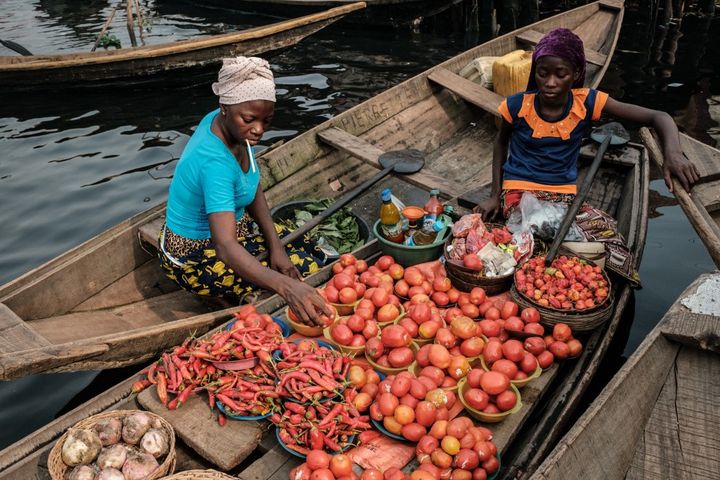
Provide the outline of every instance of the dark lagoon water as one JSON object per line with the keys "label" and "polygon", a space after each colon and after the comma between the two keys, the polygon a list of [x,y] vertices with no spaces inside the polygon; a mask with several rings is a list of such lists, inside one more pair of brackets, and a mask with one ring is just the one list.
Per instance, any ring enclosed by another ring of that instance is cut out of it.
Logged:
{"label": "dark lagoon water", "polygon": [[[177,158],[198,120],[216,104],[207,76],[188,77],[182,86],[161,84],[151,90],[134,90],[112,86],[88,90],[47,92],[0,92],[0,226],[0,284],[7,282],[132,215],[164,201]],[[381,30],[367,31],[341,24],[325,30],[270,59],[279,88],[275,123],[262,142],[266,145],[288,138],[469,47],[461,34]],[[719,17],[701,18],[688,7],[682,19],[664,26],[663,15],[653,16],[645,2],[629,6],[614,62],[602,87],[616,98],[669,112],[686,132],[713,146],[720,135],[720,53],[709,46],[720,44]],[[699,274],[714,268],[706,250],[660,179],[651,184],[654,205],[641,272],[644,288],[637,292],[635,314],[626,343],[618,346],[618,353],[630,354],[680,292]],[[112,8],[110,2],[95,0],[35,1],[3,0],[0,16],[0,39],[13,40],[37,54],[61,51],[88,51]],[[52,420],[59,413],[99,392],[123,374],[84,372],[38,376],[0,384],[0,449]],[[188,7],[186,3],[142,0],[143,10],[150,31],[144,35],[148,44],[217,33],[267,23],[270,19],[232,12]],[[130,44],[122,15],[117,15],[110,31],[126,46]],[[0,55],[13,54],[0,45]]]}

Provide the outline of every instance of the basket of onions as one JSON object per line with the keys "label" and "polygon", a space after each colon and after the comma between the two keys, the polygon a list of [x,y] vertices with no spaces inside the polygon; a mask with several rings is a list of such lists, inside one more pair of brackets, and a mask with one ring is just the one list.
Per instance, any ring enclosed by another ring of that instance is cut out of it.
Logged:
{"label": "basket of onions", "polygon": [[155,480],[174,472],[176,456],[175,451],[175,434],[171,425],[163,418],[152,413],[138,410],[116,410],[95,415],[79,422],[64,433],[53,447],[48,458],[48,468],[52,480],[83,480],[87,479],[100,480]]}

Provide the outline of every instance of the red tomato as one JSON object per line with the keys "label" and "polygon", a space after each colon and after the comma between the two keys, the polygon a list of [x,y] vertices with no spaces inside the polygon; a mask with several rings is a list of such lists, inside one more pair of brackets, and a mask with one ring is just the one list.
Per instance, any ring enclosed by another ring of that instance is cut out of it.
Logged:
{"label": "red tomato", "polygon": [[522,310],[521,315],[522,320],[527,323],[538,323],[540,320],[540,315],[538,310],[532,307],[529,307]]}
{"label": "red tomato", "polygon": [[331,457],[327,453],[322,450],[311,450],[306,457],[306,461],[311,470],[326,469],[329,467]]}
{"label": "red tomato", "polygon": [[463,265],[470,270],[479,271],[483,269],[483,263],[481,259],[475,254],[467,254],[463,256]]}
{"label": "red tomato", "polygon": [[507,390],[510,385],[510,379],[505,375],[501,373],[491,371],[484,374],[481,379],[481,388],[490,395],[497,395]]}
{"label": "red tomato", "polygon": [[365,469],[360,477],[360,480],[383,480],[383,475],[379,470],[371,468],[367,469]]}
{"label": "red tomato", "polygon": [[513,316],[517,316],[519,307],[515,302],[509,301],[505,301],[502,306],[501,311],[501,316],[503,319],[507,319]]}
{"label": "red tomato", "polygon": [[484,391],[477,388],[471,388],[465,393],[463,397],[469,406],[478,410],[482,410],[488,405],[489,399],[489,395]]}
{"label": "red tomato", "polygon": [[332,456],[330,463],[330,469],[335,477],[347,476],[351,475],[352,471],[352,462],[348,456],[344,454],[340,453]]}

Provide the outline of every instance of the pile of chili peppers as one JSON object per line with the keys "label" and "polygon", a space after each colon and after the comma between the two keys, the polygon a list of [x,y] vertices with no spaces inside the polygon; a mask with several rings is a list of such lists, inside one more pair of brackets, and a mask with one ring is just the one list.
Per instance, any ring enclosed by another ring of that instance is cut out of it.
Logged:
{"label": "pile of chili peppers", "polygon": [[311,341],[302,341],[298,343],[287,343],[281,346],[281,359],[275,364],[278,382],[278,390],[281,396],[303,402],[318,402],[341,395],[344,389],[351,359],[337,351],[317,344]]}

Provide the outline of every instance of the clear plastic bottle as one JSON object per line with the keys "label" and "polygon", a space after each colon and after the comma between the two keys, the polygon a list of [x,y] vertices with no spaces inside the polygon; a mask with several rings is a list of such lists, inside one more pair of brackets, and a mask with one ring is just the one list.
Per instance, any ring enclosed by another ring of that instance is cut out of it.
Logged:
{"label": "clear plastic bottle", "polygon": [[402,243],[404,239],[402,228],[400,213],[398,209],[391,200],[391,189],[384,189],[381,194],[382,203],[379,214],[380,220],[380,231],[383,237],[392,242],[398,243]]}
{"label": "clear plastic bottle", "polygon": [[437,239],[438,235],[445,227],[444,222],[437,220],[428,226],[426,223],[422,229],[416,231],[413,236],[413,240],[414,244],[418,246],[425,245],[429,245],[434,243]]}

